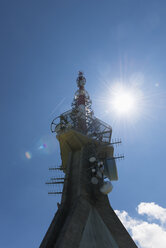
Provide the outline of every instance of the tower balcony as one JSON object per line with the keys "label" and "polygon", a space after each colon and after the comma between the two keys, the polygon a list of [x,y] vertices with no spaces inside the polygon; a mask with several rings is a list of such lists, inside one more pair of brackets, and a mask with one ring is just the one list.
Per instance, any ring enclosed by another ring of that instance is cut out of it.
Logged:
{"label": "tower balcony", "polygon": [[86,112],[86,115],[84,112],[75,110],[69,110],[54,119],[51,124],[51,130],[54,134],[54,131],[58,136],[71,130],[75,130],[75,131],[87,136],[92,139],[96,141],[108,144],[111,142],[112,129],[111,126],[102,121],[94,116],[89,116]]}

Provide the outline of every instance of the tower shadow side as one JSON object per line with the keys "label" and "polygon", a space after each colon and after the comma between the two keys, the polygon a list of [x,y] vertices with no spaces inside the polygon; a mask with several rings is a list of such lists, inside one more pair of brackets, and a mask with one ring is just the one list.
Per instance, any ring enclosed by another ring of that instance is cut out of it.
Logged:
{"label": "tower shadow side", "polygon": [[91,165],[89,162],[89,157],[93,155],[99,157],[113,155],[113,146],[105,146],[105,144],[101,142],[95,141],[87,136],[73,130],[70,130],[58,136],[57,137],[60,143],[61,151],[61,156],[64,157],[65,164],[63,167],[65,173],[65,177],[62,197],[60,205],[40,246],[40,248],[93,248],[99,248],[136,248],[136,245],[119,219],[110,205],[107,194],[106,196],[100,192],[101,182],[95,185],[91,183]]}

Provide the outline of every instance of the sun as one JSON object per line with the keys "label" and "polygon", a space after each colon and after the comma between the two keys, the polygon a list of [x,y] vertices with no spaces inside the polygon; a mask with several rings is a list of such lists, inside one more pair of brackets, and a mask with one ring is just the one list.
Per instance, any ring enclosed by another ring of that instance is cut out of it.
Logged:
{"label": "sun", "polygon": [[128,114],[133,112],[136,107],[136,103],[134,97],[131,92],[121,91],[122,92],[118,92],[117,95],[115,95],[112,101],[112,105],[115,111],[116,111],[120,114]]}
{"label": "sun", "polygon": [[110,108],[119,116],[131,116],[135,114],[137,110],[138,107],[137,98],[136,92],[132,91],[134,90],[127,87],[121,86],[116,86],[112,91],[112,93],[110,97]]}

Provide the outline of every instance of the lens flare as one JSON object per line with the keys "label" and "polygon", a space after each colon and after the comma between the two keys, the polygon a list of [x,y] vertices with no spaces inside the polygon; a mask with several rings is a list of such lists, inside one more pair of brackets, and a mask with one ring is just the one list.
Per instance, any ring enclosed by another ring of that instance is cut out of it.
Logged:
{"label": "lens flare", "polygon": [[49,154],[54,153],[57,146],[57,142],[56,138],[52,135],[45,135],[43,136],[37,141],[36,146],[37,151],[38,149],[39,154]]}
{"label": "lens flare", "polygon": [[25,156],[27,159],[31,159],[32,158],[32,154],[28,151],[26,153],[25,151]]}
{"label": "lens flare", "polygon": [[41,145],[37,148],[40,150],[45,149],[47,146],[45,143]]}

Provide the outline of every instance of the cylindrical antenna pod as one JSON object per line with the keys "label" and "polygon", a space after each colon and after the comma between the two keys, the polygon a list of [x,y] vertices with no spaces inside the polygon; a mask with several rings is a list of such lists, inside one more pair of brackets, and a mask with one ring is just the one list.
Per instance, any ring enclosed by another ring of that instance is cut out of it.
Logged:
{"label": "cylindrical antenna pod", "polygon": [[118,180],[118,176],[117,169],[115,161],[115,159],[106,159],[105,163],[104,164],[104,175],[110,179],[111,181],[115,181]]}

